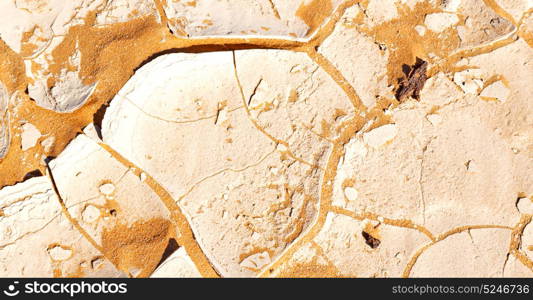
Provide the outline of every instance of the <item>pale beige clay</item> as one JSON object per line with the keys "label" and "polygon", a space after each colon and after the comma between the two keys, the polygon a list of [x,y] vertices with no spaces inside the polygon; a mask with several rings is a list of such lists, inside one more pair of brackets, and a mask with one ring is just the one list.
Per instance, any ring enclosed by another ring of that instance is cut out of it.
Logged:
{"label": "pale beige clay", "polygon": [[[0,190],[0,275],[10,277],[402,277],[531,277],[533,268],[533,57],[533,4],[526,0],[466,1],[406,0],[197,1],[102,0],[86,1],[3,1],[0,6],[0,71],[0,167],[5,185]],[[417,90],[400,97],[397,89],[412,81],[412,68],[418,58],[427,62],[427,79]]]}

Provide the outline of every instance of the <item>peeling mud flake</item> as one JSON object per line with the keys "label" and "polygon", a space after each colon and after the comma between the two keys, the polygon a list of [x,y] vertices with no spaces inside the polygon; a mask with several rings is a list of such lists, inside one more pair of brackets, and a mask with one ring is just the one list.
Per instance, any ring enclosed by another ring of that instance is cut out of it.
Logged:
{"label": "peeling mud flake", "polygon": [[100,217],[101,213],[100,209],[92,205],[87,205],[83,211],[82,214],[82,218],[84,222],[88,223],[92,223],[94,222]]}
{"label": "peeling mud flake", "polygon": [[106,184],[102,184],[99,188],[99,190],[103,195],[108,196],[112,195],[115,191],[115,186],[111,183],[104,183]]}
{"label": "peeling mud flake", "polygon": [[505,102],[509,96],[510,94],[510,90],[501,80],[491,84],[483,89],[480,94],[481,97],[488,100],[496,100],[500,102]]}
{"label": "peeling mud flake", "polygon": [[414,28],[419,35],[423,37],[425,35],[426,31],[426,27],[422,25],[418,25],[414,27]]}
{"label": "peeling mud flake", "polygon": [[[84,48],[87,36],[99,29],[105,30],[107,25],[111,28],[113,24],[122,23],[146,16],[158,16],[154,1],[134,0],[102,1],[93,1],[73,0],[66,3],[55,1],[6,1],[0,6],[0,10],[9,17],[0,22],[0,33],[10,48],[25,58],[24,62],[29,79],[28,86],[28,94],[39,106],[59,112],[72,112],[83,106],[97,88],[97,82],[91,79],[95,74],[87,77],[86,56],[92,49]],[[79,28],[84,28],[84,32],[80,32]],[[90,62],[93,66],[99,62]]]}
{"label": "peeling mud flake", "polygon": [[41,143],[41,144],[45,153],[50,153],[48,152],[52,151],[55,141],[55,137],[53,136],[52,136],[45,138]]}
{"label": "peeling mud flake", "polygon": [[37,142],[41,136],[41,132],[34,125],[30,123],[26,123],[21,126],[22,133],[21,134],[21,147],[22,151],[25,151],[33,147],[37,144]]}
{"label": "peeling mud flake", "polygon": [[453,80],[465,93],[476,94],[482,89],[484,83],[481,70],[477,69],[469,69],[454,73]]}
{"label": "peeling mud flake", "polygon": [[363,135],[363,139],[365,143],[371,147],[376,148],[380,147],[380,146],[384,145],[393,139],[397,134],[398,130],[396,124],[388,124],[379,127],[368,132]]}

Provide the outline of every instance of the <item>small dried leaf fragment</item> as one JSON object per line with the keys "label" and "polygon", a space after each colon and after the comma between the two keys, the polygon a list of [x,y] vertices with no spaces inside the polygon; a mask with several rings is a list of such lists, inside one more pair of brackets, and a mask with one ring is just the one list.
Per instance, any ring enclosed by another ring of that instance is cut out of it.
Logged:
{"label": "small dried leaf fragment", "polygon": [[367,245],[371,247],[372,249],[376,249],[380,245],[381,241],[368,233],[364,231],[361,233],[365,240]]}
{"label": "small dried leaf fragment", "polygon": [[412,97],[417,100],[419,100],[419,95],[425,83],[428,78],[426,73],[428,63],[420,58],[417,58],[416,63],[411,67],[407,77],[400,82],[400,86],[397,92],[396,97],[401,103],[406,97]]}

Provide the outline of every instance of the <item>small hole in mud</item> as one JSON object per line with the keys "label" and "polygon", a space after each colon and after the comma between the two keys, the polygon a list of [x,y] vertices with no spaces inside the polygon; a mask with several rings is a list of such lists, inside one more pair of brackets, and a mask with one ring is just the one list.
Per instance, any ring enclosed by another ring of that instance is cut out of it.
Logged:
{"label": "small hole in mud", "polygon": [[97,134],[100,139],[102,139],[102,135],[101,130],[103,119],[107,109],[108,109],[109,105],[108,103],[104,103],[93,115],[93,124],[96,130]]}
{"label": "small hole in mud", "polygon": [[168,23],[167,26],[168,31],[169,29],[170,34],[174,34],[174,32],[170,26],[169,25]]}
{"label": "small hole in mud", "polygon": [[372,236],[368,233],[364,231],[362,231],[362,236],[364,237],[366,244],[372,248],[372,249],[376,249],[380,245],[381,241]]}
{"label": "small hole in mud", "polygon": [[43,176],[42,172],[40,170],[36,169],[36,170],[31,171],[25,174],[24,178],[23,176],[23,181],[30,179],[30,178]]}
{"label": "small hole in mud", "polygon": [[115,209],[111,209],[109,212],[110,215],[114,217],[117,215],[117,211]]}

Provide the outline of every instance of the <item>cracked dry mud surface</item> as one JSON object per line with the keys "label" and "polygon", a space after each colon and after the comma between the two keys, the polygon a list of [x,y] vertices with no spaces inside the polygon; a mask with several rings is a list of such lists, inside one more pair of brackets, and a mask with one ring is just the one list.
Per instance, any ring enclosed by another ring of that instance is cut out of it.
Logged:
{"label": "cracked dry mud surface", "polygon": [[[512,277],[533,276],[533,37],[533,3],[529,0],[307,0],[295,1],[273,0],[180,0],[16,0],[0,2],[0,159],[0,275],[18,277]],[[426,62],[413,89],[397,97],[419,60]]]}

